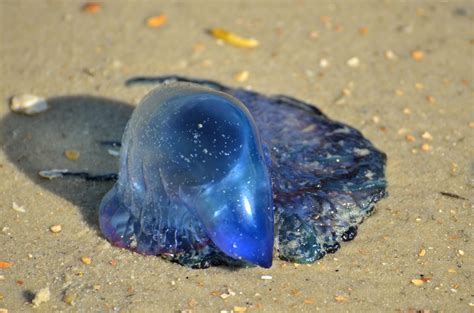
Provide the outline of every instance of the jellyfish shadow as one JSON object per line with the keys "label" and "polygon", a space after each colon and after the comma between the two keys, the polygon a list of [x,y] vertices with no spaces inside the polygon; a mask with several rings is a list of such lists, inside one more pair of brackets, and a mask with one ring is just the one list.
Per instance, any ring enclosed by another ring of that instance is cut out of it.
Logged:
{"label": "jellyfish shadow", "polygon": [[[95,174],[118,173],[118,158],[109,154],[107,148],[99,143],[105,140],[120,141],[126,124],[134,108],[129,104],[116,100],[85,95],[57,97],[46,99],[51,109],[35,116],[27,116],[10,113],[0,120],[0,137],[3,149],[7,157],[19,170],[25,174],[35,183],[45,189],[58,195],[79,207],[85,221],[94,229],[98,230],[98,208],[102,197],[112,186],[114,182],[92,182],[72,177],[60,179],[49,180],[39,177],[38,172],[45,169],[68,169],[72,171],[85,171]],[[64,155],[66,149],[73,149],[80,152],[79,160],[74,161],[68,160]]]}

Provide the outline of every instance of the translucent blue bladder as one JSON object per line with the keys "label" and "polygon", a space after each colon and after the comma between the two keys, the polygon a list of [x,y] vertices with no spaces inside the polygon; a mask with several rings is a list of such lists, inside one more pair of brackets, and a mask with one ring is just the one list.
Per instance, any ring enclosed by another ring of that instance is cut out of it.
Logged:
{"label": "translucent blue bladder", "polygon": [[219,254],[221,259],[230,258],[244,261],[264,267],[271,267],[274,237],[274,226],[271,182],[258,132],[253,118],[247,108],[235,98],[211,89],[188,84],[168,84],[157,88],[145,97],[134,112],[127,126],[122,141],[119,177],[117,183],[102,201],[100,211],[100,226],[106,237],[118,246],[130,248],[140,253],[165,255],[198,265],[209,262]]}

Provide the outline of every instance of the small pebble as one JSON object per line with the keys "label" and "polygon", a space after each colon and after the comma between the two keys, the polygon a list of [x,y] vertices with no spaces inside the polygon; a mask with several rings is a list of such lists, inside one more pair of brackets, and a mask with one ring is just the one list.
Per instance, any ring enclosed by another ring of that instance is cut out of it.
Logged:
{"label": "small pebble", "polygon": [[388,51],[385,51],[384,55],[387,60],[393,60],[397,59],[397,55],[391,50],[386,50]]}
{"label": "small pebble", "polygon": [[411,109],[409,108],[404,108],[403,113],[407,115],[410,115],[411,113]]}
{"label": "small pebble", "polygon": [[84,12],[91,13],[96,13],[100,12],[101,8],[101,6],[99,3],[93,2],[87,2],[89,3],[85,3],[82,7],[82,11]]}
{"label": "small pebble", "polygon": [[426,99],[429,103],[434,104],[436,101],[435,97],[429,95],[425,97],[427,98]]}
{"label": "small pebble", "polygon": [[335,300],[338,302],[347,302],[349,299],[347,297],[340,295],[339,295],[335,297]]}
{"label": "small pebble", "polygon": [[416,140],[416,138],[412,135],[406,135],[405,137],[406,141],[411,142],[417,141]]}
{"label": "small pebble", "polygon": [[64,154],[67,159],[73,161],[74,161],[78,160],[80,156],[80,152],[76,150],[65,150]]}
{"label": "small pebble", "polygon": [[44,98],[33,95],[27,94],[16,96],[12,97],[10,103],[10,108],[13,112],[21,114],[30,115],[34,115],[42,112],[48,109],[48,104]]}
{"label": "small pebble", "polygon": [[319,63],[319,66],[322,68],[327,68],[329,65],[329,61],[327,59],[323,58],[322,58]]}
{"label": "small pebble", "polygon": [[367,35],[369,30],[368,29],[367,27],[363,27],[359,28],[359,34],[363,35]]}
{"label": "small pebble", "polygon": [[166,15],[161,14],[161,15],[154,16],[150,17],[146,20],[146,25],[151,28],[157,28],[165,24],[167,19]]}
{"label": "small pebble", "polygon": [[244,82],[248,80],[250,74],[249,71],[245,70],[239,72],[234,75],[234,79],[239,82]]}
{"label": "small pebble", "polygon": [[426,140],[430,140],[429,141],[433,140],[433,139],[432,135],[428,132],[424,132],[422,135],[422,138]]}
{"label": "small pebble", "polygon": [[412,51],[411,55],[412,59],[416,61],[420,61],[424,59],[425,55],[425,53],[421,50],[416,50]]}
{"label": "small pebble", "polygon": [[359,66],[360,65],[360,61],[357,57],[353,57],[348,60],[347,61],[347,65],[352,68],[355,68]]}
{"label": "small pebble", "polygon": [[0,313],[8,313],[8,310],[4,308],[0,308]]}
{"label": "small pebble", "polygon": [[404,91],[400,89],[396,89],[395,92],[396,95],[399,96],[403,96],[404,95]]}
{"label": "small pebble", "polygon": [[421,150],[426,152],[431,150],[432,149],[431,145],[427,144],[428,143],[424,143],[423,145],[422,143]]}
{"label": "small pebble", "polygon": [[319,32],[315,31],[311,31],[309,34],[309,38],[313,40],[315,40],[319,38]]}
{"label": "small pebble", "polygon": [[86,265],[90,265],[92,263],[92,259],[90,257],[86,256],[82,256],[81,259],[82,263]]}
{"label": "small pebble", "polygon": [[426,250],[425,249],[421,249],[418,255],[421,257],[424,257],[426,254]]}
{"label": "small pebble", "polygon": [[246,307],[234,306],[233,311],[237,313],[242,313],[247,311],[247,308]]}
{"label": "small pebble", "polygon": [[464,256],[465,254],[466,253],[462,250],[458,250],[459,255]]}
{"label": "small pebble", "polygon": [[49,228],[52,233],[60,233],[62,230],[62,226],[60,224],[57,224],[53,225]]}
{"label": "small pebble", "polygon": [[421,83],[417,83],[416,82],[415,87],[417,90],[422,90],[424,87],[425,86]]}
{"label": "small pebble", "polygon": [[34,300],[33,298],[32,303],[34,307],[38,307],[40,304],[48,302],[50,299],[50,291],[48,287],[47,287],[40,289],[35,295]]}

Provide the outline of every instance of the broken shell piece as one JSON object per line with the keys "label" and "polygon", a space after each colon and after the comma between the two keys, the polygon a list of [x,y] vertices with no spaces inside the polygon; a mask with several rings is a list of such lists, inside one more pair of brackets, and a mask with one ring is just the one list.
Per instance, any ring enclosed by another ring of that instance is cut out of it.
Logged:
{"label": "broken shell piece", "polygon": [[63,177],[63,174],[68,172],[68,170],[66,169],[52,169],[50,170],[43,170],[38,172],[39,176],[41,176],[42,178],[51,179],[49,180],[61,177]]}
{"label": "broken shell piece", "polygon": [[10,108],[13,112],[28,115],[32,115],[40,113],[48,109],[48,104],[44,98],[33,95],[27,94],[22,95],[11,97]]}

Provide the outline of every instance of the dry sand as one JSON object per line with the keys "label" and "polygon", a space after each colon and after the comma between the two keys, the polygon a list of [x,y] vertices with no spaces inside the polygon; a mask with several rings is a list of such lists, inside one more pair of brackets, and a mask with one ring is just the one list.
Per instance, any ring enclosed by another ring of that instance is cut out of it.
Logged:
{"label": "dry sand", "polygon": [[[33,311],[109,312],[218,312],[225,310],[256,312],[395,312],[413,309],[450,312],[473,312],[472,210],[474,169],[474,110],[473,97],[474,1],[411,1],[403,3],[392,1],[290,1],[202,2],[102,1],[102,10],[96,14],[81,12],[82,1],[1,0],[0,5],[0,79],[0,141],[0,261],[13,263],[10,268],[0,269],[0,307],[12,312]],[[152,86],[124,87],[124,81],[133,75],[178,74],[217,80],[233,86],[249,86],[265,94],[283,93],[314,103],[331,117],[355,126],[388,155],[387,173],[390,196],[377,204],[376,213],[361,225],[357,238],[315,264],[298,266],[276,259],[272,268],[192,270],[155,257],[147,257],[112,247],[98,232],[97,207],[102,196],[112,183],[89,183],[78,180],[41,180],[36,171],[47,168],[86,169],[94,173],[115,171],[117,160],[96,144],[97,140],[118,139],[133,107]],[[12,95],[31,93],[46,97],[53,108],[32,118],[11,113],[7,104]],[[260,47],[250,50],[219,44],[205,32],[209,27],[222,27],[260,40]],[[169,20],[162,27],[151,29],[144,24],[146,17],[164,12]],[[35,292],[49,286],[50,300],[33,309],[31,302]],[[67,148],[82,152],[78,161],[69,161],[63,154]],[[234,73],[247,69],[251,76],[243,83],[234,80]],[[62,231],[54,235],[48,228],[61,223]],[[348,66],[347,59],[358,57],[359,67]],[[454,193],[467,199],[443,196],[440,192]],[[24,207],[24,213],[13,210],[13,202]],[[92,258],[89,266],[80,261],[83,255]],[[220,295],[231,290],[236,293],[223,300]],[[321,59],[326,59],[330,66],[320,67]],[[260,279],[262,275],[271,275],[271,280]]]}

